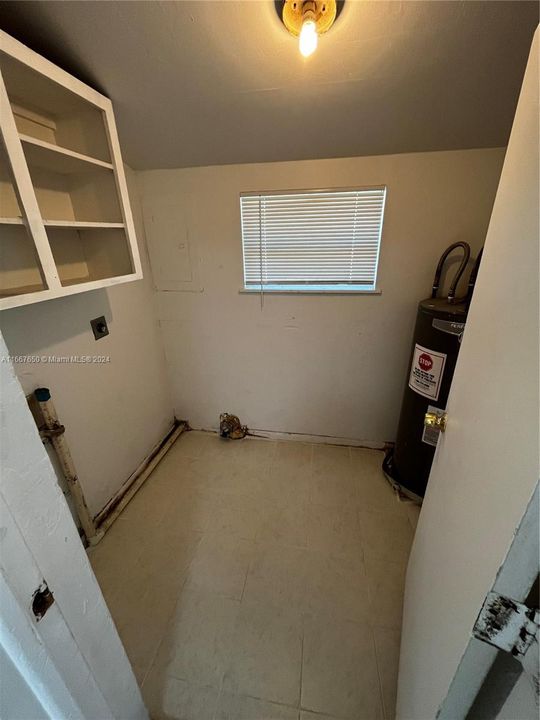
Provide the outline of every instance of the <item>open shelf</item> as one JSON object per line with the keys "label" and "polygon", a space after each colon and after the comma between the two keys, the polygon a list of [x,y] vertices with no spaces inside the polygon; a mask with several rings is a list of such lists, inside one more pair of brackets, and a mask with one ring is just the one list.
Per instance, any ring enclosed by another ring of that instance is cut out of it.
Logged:
{"label": "open shelf", "polygon": [[113,172],[104,168],[97,167],[90,172],[63,174],[37,166],[29,161],[28,165],[41,215],[45,224],[59,225],[59,223],[107,223],[121,224],[123,220]]}
{"label": "open shelf", "polygon": [[17,224],[22,223],[22,218],[18,200],[15,190],[15,186],[8,158],[1,142],[0,145],[0,214],[7,222]]}
{"label": "open shelf", "polygon": [[46,220],[44,223],[45,227],[56,228],[92,229],[113,229],[117,228],[119,229],[124,228],[124,223],[109,222],[92,222],[64,220]]}
{"label": "open shelf", "polygon": [[7,309],[82,292],[110,287],[141,278],[142,272],[111,100],[54,65],[0,30],[0,68],[6,88],[0,87],[1,112],[0,117],[0,309]]}
{"label": "open shelf", "polygon": [[45,290],[46,285],[42,276],[40,265],[33,241],[24,226],[10,225],[2,228],[0,240],[0,297],[7,297]]}
{"label": "open shelf", "polygon": [[77,229],[71,228],[47,228],[47,234],[62,286],[68,286],[130,274],[134,272],[127,237],[123,229],[117,228],[112,229],[96,228]]}
{"label": "open shelf", "polygon": [[[48,221],[43,221],[44,227],[59,228],[92,229],[92,228],[115,229],[120,229],[125,227],[123,223],[117,223],[73,221],[69,220],[46,220]],[[23,225],[24,223],[22,217],[0,217],[0,225]]]}
{"label": "open shelf", "polygon": [[113,170],[112,164],[53,144],[21,133],[20,138],[29,164],[39,168],[44,168],[62,174],[92,172],[98,167]]}
{"label": "open shelf", "polygon": [[0,57],[0,66],[10,100],[17,128],[21,134],[107,162],[111,160],[103,114],[101,110],[45,75],[4,53]]}

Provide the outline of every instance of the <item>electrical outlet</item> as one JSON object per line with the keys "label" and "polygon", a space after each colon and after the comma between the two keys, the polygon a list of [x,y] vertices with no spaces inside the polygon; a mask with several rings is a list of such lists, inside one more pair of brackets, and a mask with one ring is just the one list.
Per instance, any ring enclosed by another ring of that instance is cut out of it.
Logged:
{"label": "electrical outlet", "polygon": [[104,316],[101,316],[90,321],[91,326],[94,334],[95,340],[98,340],[108,335],[109,331],[106,320]]}

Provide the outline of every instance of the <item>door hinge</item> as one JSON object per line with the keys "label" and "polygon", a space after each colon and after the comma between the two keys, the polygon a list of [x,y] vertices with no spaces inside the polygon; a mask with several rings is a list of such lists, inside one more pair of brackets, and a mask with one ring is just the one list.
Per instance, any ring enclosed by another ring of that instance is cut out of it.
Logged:
{"label": "door hinge", "polygon": [[475,638],[490,644],[499,649],[510,653],[515,656],[524,656],[529,648],[537,638],[540,622],[540,611],[494,592],[489,592],[474,626],[473,633]]}

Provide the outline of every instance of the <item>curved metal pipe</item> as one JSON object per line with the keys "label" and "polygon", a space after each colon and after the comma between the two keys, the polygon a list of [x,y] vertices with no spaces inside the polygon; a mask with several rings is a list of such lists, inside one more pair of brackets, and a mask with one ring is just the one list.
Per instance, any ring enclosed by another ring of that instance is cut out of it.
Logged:
{"label": "curved metal pipe", "polygon": [[470,258],[470,247],[467,242],[459,241],[449,246],[443,253],[438,263],[434,278],[431,298],[436,298],[440,284],[440,278],[444,264],[449,254],[456,248],[462,248],[463,252],[463,258],[453,279],[448,292],[448,300],[451,304],[454,300],[457,286]]}

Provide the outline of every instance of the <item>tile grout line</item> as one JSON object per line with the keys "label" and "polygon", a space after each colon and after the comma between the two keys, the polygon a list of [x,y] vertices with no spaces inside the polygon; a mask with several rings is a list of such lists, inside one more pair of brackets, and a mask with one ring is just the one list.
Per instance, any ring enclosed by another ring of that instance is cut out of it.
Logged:
{"label": "tile grout line", "polygon": [[305,613],[302,613],[302,628],[301,647],[300,670],[300,683],[299,692],[298,705],[299,717],[301,712],[302,700],[302,690],[303,678],[304,656],[305,628]]}
{"label": "tile grout line", "polygon": [[[298,712],[298,720],[302,710],[302,687],[304,679],[304,661],[306,618],[305,613],[301,613],[300,681],[298,702],[296,707],[285,703],[253,695],[235,692],[230,694],[237,698],[247,697],[277,706],[281,706]],[[194,561],[193,556],[187,564],[185,576],[181,583],[180,589],[176,591],[174,605],[165,630],[160,640],[141,681],[141,687],[147,683],[149,675],[156,668],[159,654],[166,639],[167,629],[173,617],[188,582],[189,573]],[[379,704],[384,716],[388,720],[383,693],[382,676],[374,630],[370,622],[361,621],[357,618],[352,619],[346,618],[348,622],[358,625],[369,625],[371,636],[371,640],[374,650],[374,657],[377,667],[379,694]],[[224,697],[228,694],[223,683],[227,673],[226,669],[219,675],[219,682],[212,686],[217,692],[212,717],[216,720],[220,709],[220,705]],[[314,443],[310,443],[310,449],[308,454],[308,504],[312,494],[312,484],[315,462],[316,449]],[[240,606],[245,598],[245,590],[247,586],[247,580],[256,560],[253,554],[247,565],[241,594],[239,599],[234,599]],[[279,443],[272,443],[273,447],[266,460],[267,469],[271,469],[278,458]],[[286,546],[308,551],[322,552],[315,548],[285,544]],[[370,588],[370,581],[366,573],[366,580],[368,600],[371,600],[373,594]],[[198,461],[206,458],[206,448],[201,448],[199,456],[194,459]],[[348,446],[349,467],[353,458],[352,448]],[[211,454],[209,459],[220,463],[220,456]],[[393,565],[402,564],[393,557],[389,562]],[[340,512],[338,508],[331,507],[327,510],[335,513]],[[316,715],[325,715],[306,708],[305,710]],[[408,524],[413,531],[411,517],[407,516]],[[194,685],[186,678],[179,678],[189,685]],[[386,509],[382,508],[376,510],[382,514],[386,513]],[[361,543],[361,554],[365,557],[363,543]],[[360,520],[358,510],[355,514],[357,523]],[[259,468],[254,468],[254,472],[259,472]],[[249,541],[257,544],[257,539]],[[231,644],[230,653],[235,645]],[[279,547],[281,543],[272,543]],[[204,536],[205,532],[201,532],[200,537]],[[321,507],[327,507],[323,503]],[[392,625],[387,627],[394,629]],[[321,552],[326,556],[328,553]],[[232,493],[231,498],[236,494]],[[382,627],[386,627],[383,623]]]}
{"label": "tile grout line", "polygon": [[312,504],[313,479],[314,463],[314,456],[315,452],[313,443],[311,443],[309,470],[309,474],[308,489],[307,499],[308,505]]}
{"label": "tile grout line", "polygon": [[179,599],[179,595],[175,602],[167,621],[164,625],[163,633],[150,662],[142,680],[140,687],[141,691],[155,663],[160,650],[162,645],[165,640],[169,623],[176,609]]}
{"label": "tile grout line", "polygon": [[290,704],[271,699],[248,693],[236,693],[230,692],[229,694],[237,698],[245,698],[277,706],[293,710],[298,710],[301,708],[298,706],[290,705]]}
{"label": "tile grout line", "polygon": [[375,640],[375,633],[373,628],[370,624],[370,630],[374,651],[379,687],[379,695],[381,707],[383,714],[384,720],[390,720],[386,707],[383,689],[381,671],[379,659],[379,654],[377,650],[377,644]]}
{"label": "tile grout line", "polygon": [[[216,700],[216,704],[212,718],[212,720],[216,720],[216,717],[220,706],[223,693],[223,687],[226,670],[221,673],[221,678],[218,692]],[[230,652],[232,656],[232,649],[231,647]],[[236,620],[235,623],[236,625]]]}
{"label": "tile grout line", "polygon": [[141,688],[143,687],[155,663],[162,645],[165,640],[166,633],[169,623],[173,616],[177,608],[182,593],[188,582],[189,572],[193,559],[192,557],[186,569],[186,570],[184,579],[178,591],[175,602],[172,609],[167,622],[165,625],[163,635],[149,664],[147,670],[141,683]]}
{"label": "tile grout line", "polygon": [[248,564],[245,575],[244,580],[242,591],[239,601],[240,605],[242,604],[244,597],[245,590],[247,582],[247,579],[252,566],[252,562],[254,561],[254,556],[253,554]]}

